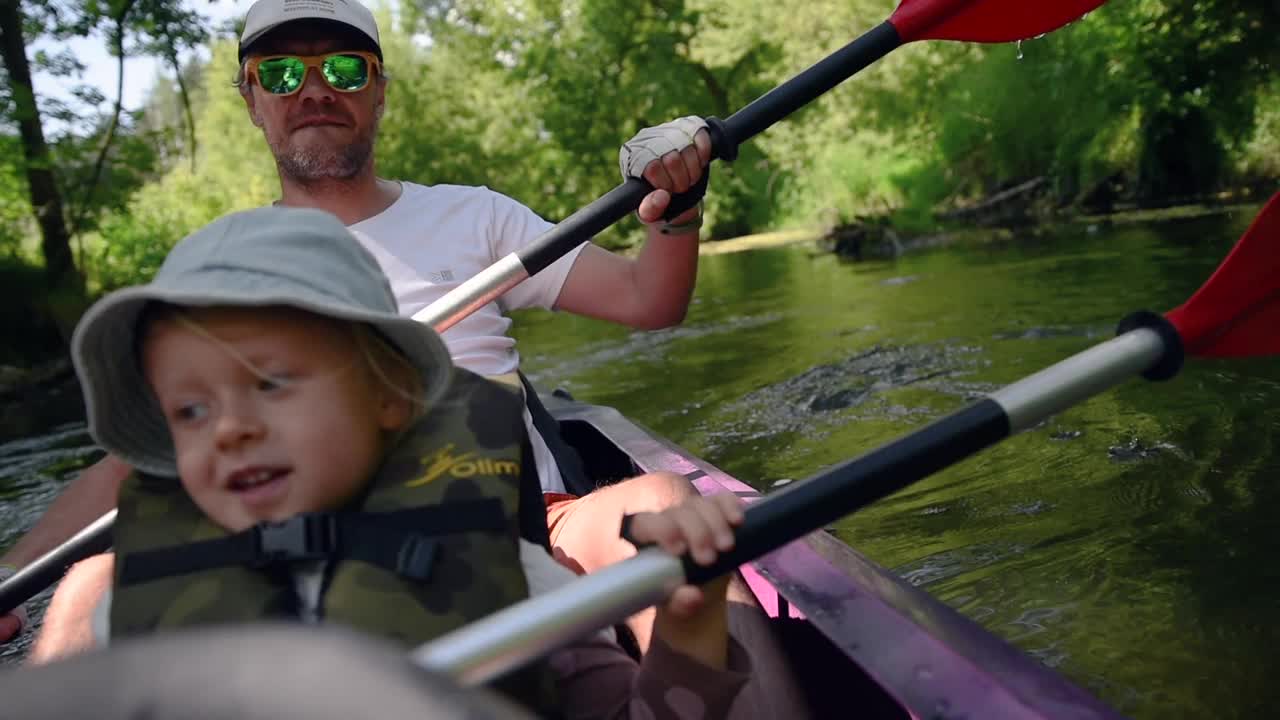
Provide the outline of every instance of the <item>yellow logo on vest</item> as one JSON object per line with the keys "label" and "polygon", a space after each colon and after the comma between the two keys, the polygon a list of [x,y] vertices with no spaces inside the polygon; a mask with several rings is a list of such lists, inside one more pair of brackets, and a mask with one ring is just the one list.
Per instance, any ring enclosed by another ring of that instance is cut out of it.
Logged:
{"label": "yellow logo on vest", "polygon": [[422,475],[406,483],[405,487],[415,487],[427,484],[447,474],[456,478],[467,478],[479,475],[489,475],[498,476],[502,475],[519,476],[520,466],[516,461],[490,459],[482,457],[476,459],[474,451],[458,455],[454,454],[455,445],[451,442],[423,460],[425,470]]}

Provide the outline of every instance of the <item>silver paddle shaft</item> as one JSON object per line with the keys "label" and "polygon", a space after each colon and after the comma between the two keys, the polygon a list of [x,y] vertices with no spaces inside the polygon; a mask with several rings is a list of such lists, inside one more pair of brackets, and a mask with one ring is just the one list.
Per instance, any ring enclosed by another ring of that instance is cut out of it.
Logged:
{"label": "silver paddle shaft", "polygon": [[578,578],[557,589],[511,606],[420,647],[411,653],[410,659],[422,668],[448,674],[467,686],[480,685],[500,677],[530,661],[662,601],[684,581],[684,571],[680,560],[656,548],[647,548],[628,560]]}
{"label": "silver paddle shaft", "polygon": [[1158,333],[1148,328],[1138,328],[1092,347],[993,393],[989,396],[1001,405],[1009,419],[1011,434],[1029,428],[1053,415],[1152,367],[1166,351],[1164,341]]}
{"label": "silver paddle shaft", "polygon": [[462,283],[442,297],[413,315],[414,320],[427,325],[442,333],[485,305],[495,300],[530,276],[517,254],[511,253]]}

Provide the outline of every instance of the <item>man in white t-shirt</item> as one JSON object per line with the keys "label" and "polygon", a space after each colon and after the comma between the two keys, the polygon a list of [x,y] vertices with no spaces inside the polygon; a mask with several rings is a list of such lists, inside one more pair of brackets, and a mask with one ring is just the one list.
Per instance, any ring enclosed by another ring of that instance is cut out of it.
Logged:
{"label": "man in white t-shirt", "polygon": [[[412,316],[508,254],[521,249],[552,226],[520,203],[486,188],[449,185],[424,186],[401,181],[399,196],[383,211],[348,226],[351,231],[371,251],[390,280],[402,314]],[[490,376],[515,373],[520,367],[514,339],[507,334],[511,321],[505,313],[519,308],[554,308],[569,275],[590,270],[590,255],[580,268],[576,263],[581,247],[457,323],[442,335],[455,362],[471,371]],[[527,408],[525,414],[541,483],[545,493],[568,493],[551,451],[535,427]]]}
{"label": "man in white t-shirt", "polygon": [[[403,313],[412,315],[505,255],[529,244],[552,225],[512,199],[484,188],[443,185],[430,187],[378,178],[374,173],[372,150],[386,90],[376,25],[367,10],[353,2],[260,0],[250,9],[241,41],[240,86],[252,121],[261,128],[277,162],[281,183],[281,204],[325,209],[339,217],[373,253],[389,277]],[[636,258],[626,258],[586,243],[442,334],[457,364],[485,375],[517,371],[519,362],[505,312],[524,307],[553,308],[643,328],[666,327],[684,319],[696,273],[700,203],[667,221],[662,219],[673,196],[695,187],[711,157],[710,139],[701,119],[687,118],[642,132],[622,148],[621,163],[624,176],[645,178],[657,189],[644,198],[636,214],[649,227],[647,241]],[[576,498],[566,493],[554,460],[527,416],[547,504],[553,543],[589,572],[634,552],[617,534],[622,514],[664,508],[696,492],[684,479],[668,474],[651,474]],[[57,499],[44,518],[4,559],[27,563],[114,505],[115,490],[130,468],[109,457],[86,471]],[[110,583],[110,558],[84,562],[66,577],[46,616],[44,637],[52,648],[71,638],[59,638],[62,617],[82,619]],[[325,60],[338,53],[361,59],[368,77]],[[265,62],[266,54],[295,60],[303,72],[290,74]],[[642,618],[630,623],[642,647],[647,646],[651,620]],[[0,639],[13,634],[14,616],[0,617]],[[749,602],[750,594],[741,587],[730,597]],[[80,632],[79,622],[67,621],[68,633]],[[36,646],[33,657],[57,655]]]}

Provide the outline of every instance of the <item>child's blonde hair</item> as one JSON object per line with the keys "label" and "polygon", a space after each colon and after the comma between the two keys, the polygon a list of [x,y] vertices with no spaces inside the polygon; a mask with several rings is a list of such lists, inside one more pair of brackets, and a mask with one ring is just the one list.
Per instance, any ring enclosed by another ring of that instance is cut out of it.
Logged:
{"label": "child's blonde hair", "polygon": [[423,400],[425,388],[422,375],[406,356],[373,327],[365,323],[339,321],[354,333],[356,345],[368,368],[385,387],[410,402],[412,409],[410,424],[424,413],[426,408]]}
{"label": "child's blonde hair", "polygon": [[[425,389],[422,374],[407,357],[370,324],[342,319],[303,310],[295,309],[334,324],[350,333],[360,358],[376,380],[393,393],[410,402],[412,409],[406,428],[422,416],[426,409],[423,400]],[[272,380],[232,347],[212,334],[191,316],[187,307],[159,301],[152,301],[147,304],[139,315],[136,337],[139,344],[134,356],[141,359],[140,345],[150,327],[159,321],[172,320],[213,343],[233,357],[254,375],[264,380]]]}

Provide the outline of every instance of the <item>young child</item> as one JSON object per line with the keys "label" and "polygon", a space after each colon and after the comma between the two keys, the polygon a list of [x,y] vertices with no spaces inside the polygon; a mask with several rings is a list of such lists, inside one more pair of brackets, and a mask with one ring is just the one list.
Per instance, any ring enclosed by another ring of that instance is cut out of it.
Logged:
{"label": "young child", "polygon": [[[112,293],[88,310],[73,339],[73,357],[84,389],[91,433],[103,447],[139,470],[122,488],[115,534],[116,564],[112,594],[94,619],[99,640],[182,627],[290,616],[306,622],[338,622],[415,646],[527,596],[571,580],[573,575],[549,555],[537,477],[532,471],[517,391],[454,367],[436,332],[396,313],[395,299],[378,265],[335,218],[315,210],[265,208],[226,216],[176,245],[152,283]],[[581,640],[503,687],[519,700],[570,717],[725,717],[747,677],[750,661],[726,632],[725,582],[680,588],[658,613],[653,645],[639,666],[604,634]],[[733,544],[732,527],[743,519],[738,499],[725,495],[697,499],[662,513],[635,516],[632,536],[708,563]]]}

